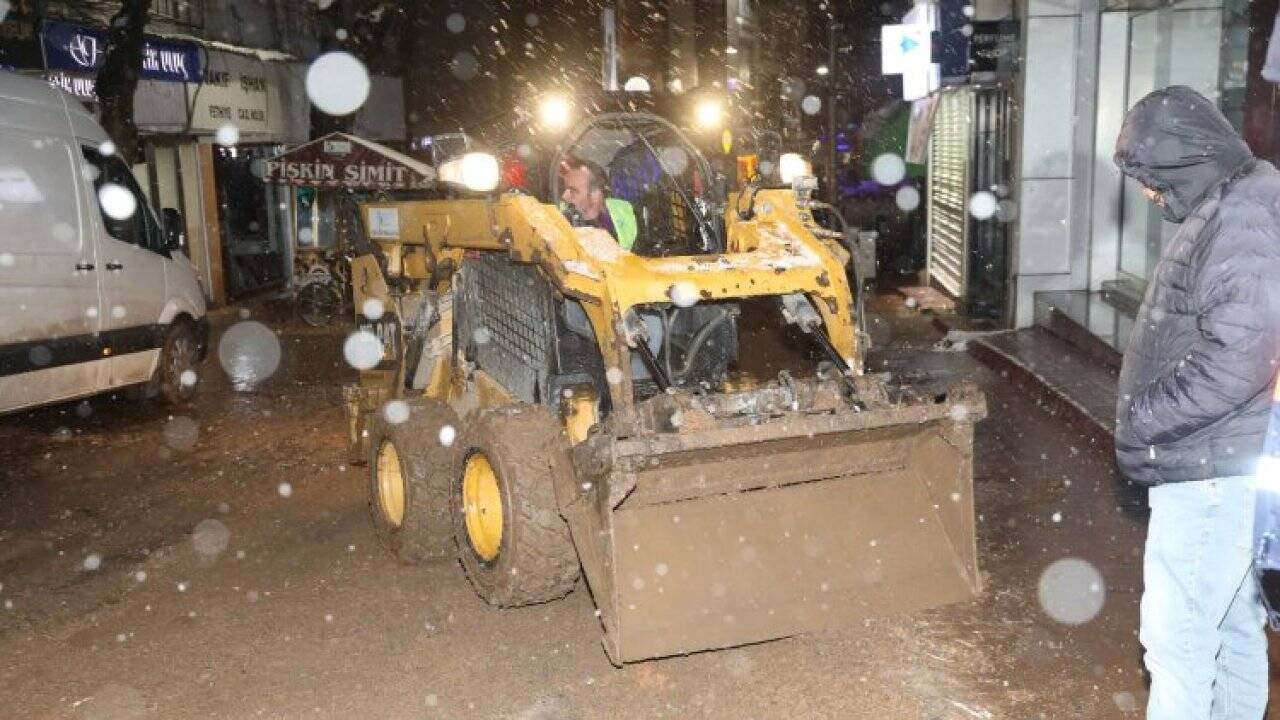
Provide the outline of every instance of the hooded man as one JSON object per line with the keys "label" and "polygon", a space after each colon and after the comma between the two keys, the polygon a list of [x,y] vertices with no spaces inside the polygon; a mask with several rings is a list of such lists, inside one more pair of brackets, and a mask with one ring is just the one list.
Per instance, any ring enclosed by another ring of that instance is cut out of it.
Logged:
{"label": "hooded man", "polygon": [[1280,175],[1270,163],[1257,160],[1214,104],[1190,88],[1175,86],[1150,93],[1127,112],[1114,158],[1123,173],[1137,180],[1168,222],[1181,224],[1153,272],[1125,354],[1119,381],[1115,442],[1118,467],[1128,478],[1150,486],[1150,519],[1145,551],[1140,637],[1151,678],[1148,719],[1263,718],[1268,692],[1267,644],[1263,627],[1265,614],[1252,572],[1253,474],[1262,450],[1280,351]]}

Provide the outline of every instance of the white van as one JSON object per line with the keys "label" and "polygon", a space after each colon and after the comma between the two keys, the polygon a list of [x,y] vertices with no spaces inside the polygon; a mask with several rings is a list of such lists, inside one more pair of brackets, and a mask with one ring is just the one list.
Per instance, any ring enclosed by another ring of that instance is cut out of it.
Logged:
{"label": "white van", "polygon": [[197,366],[207,349],[206,301],[193,267],[183,251],[182,219],[177,211],[166,209],[161,223],[102,128],[81,105],[42,80],[0,71],[0,413],[125,388],[145,397],[158,395],[177,403],[189,400],[195,391]]}

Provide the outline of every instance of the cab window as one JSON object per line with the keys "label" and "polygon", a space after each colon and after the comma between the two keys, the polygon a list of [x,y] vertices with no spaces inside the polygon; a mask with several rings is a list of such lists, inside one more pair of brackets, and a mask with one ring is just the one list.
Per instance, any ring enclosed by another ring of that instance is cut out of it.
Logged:
{"label": "cab window", "polygon": [[82,153],[85,159],[85,173],[92,181],[96,193],[100,194],[105,186],[113,184],[122,188],[134,198],[135,210],[130,216],[118,220],[102,208],[102,203],[96,198],[107,233],[115,239],[165,255],[163,232],[149,208],[147,199],[139,187],[132,173],[118,155],[103,155],[97,148],[82,146]]}

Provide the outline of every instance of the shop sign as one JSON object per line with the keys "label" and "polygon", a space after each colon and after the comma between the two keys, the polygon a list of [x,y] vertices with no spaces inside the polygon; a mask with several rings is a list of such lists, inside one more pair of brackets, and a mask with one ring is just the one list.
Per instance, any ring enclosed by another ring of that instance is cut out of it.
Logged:
{"label": "shop sign", "polygon": [[934,34],[938,24],[936,4],[931,3],[918,3],[903,18],[903,23],[895,25],[885,25],[881,27],[882,73],[886,75],[902,75],[903,100],[910,101],[924,97],[939,87],[940,67],[934,56]]}
{"label": "shop sign", "polygon": [[932,61],[932,28],[928,25],[911,23],[881,26],[882,74],[888,75],[909,73],[914,70],[925,69]]}
{"label": "shop sign", "polygon": [[265,179],[272,181],[283,181],[292,184],[324,186],[343,186],[373,188],[411,188],[428,186],[428,182],[418,182],[422,174],[388,159],[372,157],[359,160],[327,161],[319,159],[289,159],[267,160],[265,164]]}
{"label": "shop sign", "polygon": [[91,75],[78,75],[56,70],[47,73],[46,78],[52,86],[65,92],[78,99],[92,101],[96,101],[96,78]]}
{"label": "shop sign", "polygon": [[[370,141],[343,136],[317,140],[265,161],[263,177],[267,182],[278,182],[297,186],[344,187],[359,189],[417,189],[431,186],[434,179],[434,170]],[[346,143],[350,151],[341,155],[328,152],[335,142]]]}
{"label": "shop sign", "polygon": [[[104,64],[109,37],[105,31],[65,22],[47,21],[43,26],[42,37],[48,69],[80,73],[96,74]],[[199,51],[196,45],[146,37],[144,41],[141,74],[142,78],[173,82],[199,82],[202,77]]]}
{"label": "shop sign", "polygon": [[342,140],[326,140],[324,143],[324,150],[325,154],[344,155],[351,153],[351,145],[350,141]]}
{"label": "shop sign", "polygon": [[1017,22],[1004,21],[972,22],[973,31],[970,40],[970,71],[976,73],[1008,73],[1013,71],[1019,54],[1019,36],[1020,28]]}
{"label": "shop sign", "polygon": [[280,89],[275,81],[276,67],[252,58],[224,52],[210,52],[203,84],[188,86],[188,94],[193,107],[192,122],[193,129],[216,132],[220,127],[230,124],[236,126],[241,133],[270,135],[284,132],[280,127],[284,119],[282,111],[272,112],[281,107]]}

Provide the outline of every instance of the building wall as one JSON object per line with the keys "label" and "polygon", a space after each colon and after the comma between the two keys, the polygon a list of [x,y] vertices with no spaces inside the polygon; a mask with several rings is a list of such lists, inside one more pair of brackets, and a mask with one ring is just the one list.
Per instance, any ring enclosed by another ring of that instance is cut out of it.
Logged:
{"label": "building wall", "polygon": [[1233,123],[1243,122],[1242,43],[1239,36],[1241,8],[1232,7],[1231,0],[1188,0],[1158,7],[1112,3],[1105,10],[1094,0],[1021,0],[1024,58],[1020,84],[1022,123],[1016,190],[1020,208],[1015,240],[1013,307],[1016,327],[1034,323],[1034,293],[1057,290],[1101,290],[1104,283],[1127,279],[1143,282],[1176,227],[1162,222],[1133,183],[1124,179],[1111,159],[1124,114],[1131,105],[1152,90],[1174,84],[1188,85],[1220,103]]}
{"label": "building wall", "polygon": [[1089,112],[1096,74],[1096,57],[1089,48],[1096,43],[1097,4],[1092,0],[1023,0],[1020,6],[1023,32],[1023,49],[1020,103],[1022,110],[1015,188],[1019,207],[1013,245],[1013,316],[1016,327],[1032,325],[1035,292],[1070,289],[1087,274],[1088,232],[1083,230],[1088,217],[1091,142],[1080,118]]}
{"label": "building wall", "polygon": [[304,0],[205,0],[204,38],[246,47],[275,49],[302,58],[314,57],[319,51],[320,25],[315,3]]}

